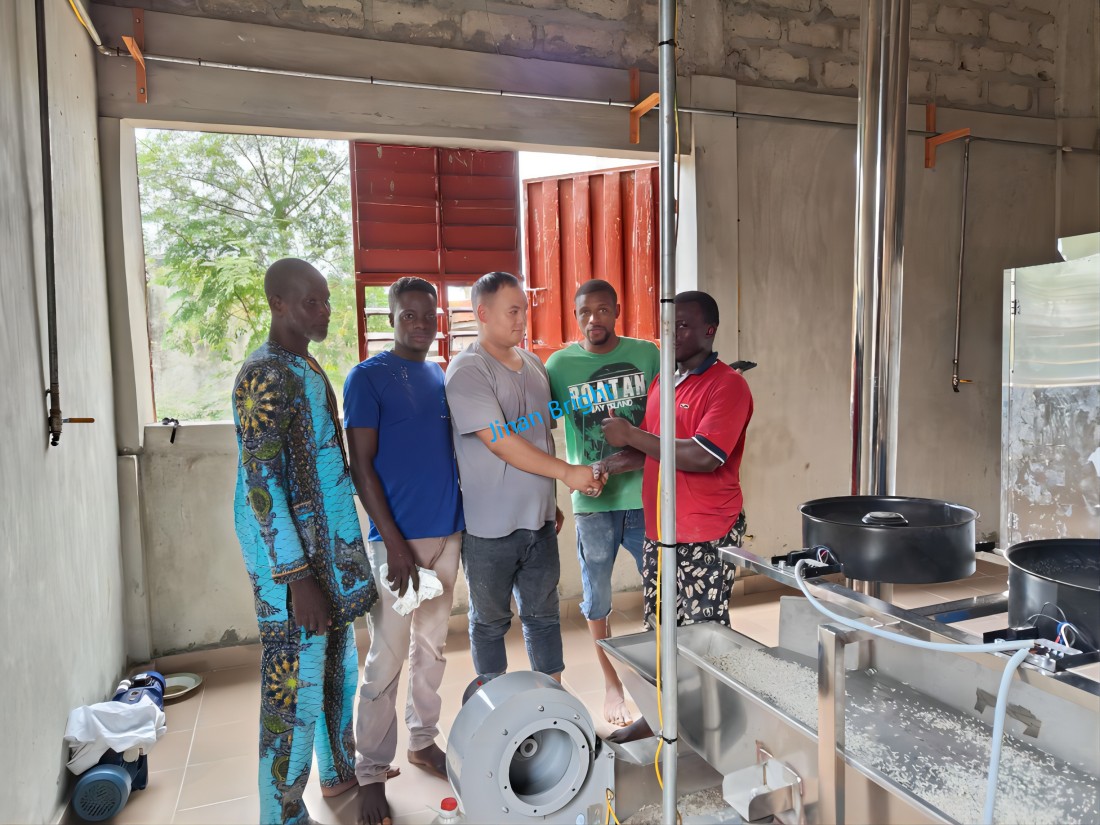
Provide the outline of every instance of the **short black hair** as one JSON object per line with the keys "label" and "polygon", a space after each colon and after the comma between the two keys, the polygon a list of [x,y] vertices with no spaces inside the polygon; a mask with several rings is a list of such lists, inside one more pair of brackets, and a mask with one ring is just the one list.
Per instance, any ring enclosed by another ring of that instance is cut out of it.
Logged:
{"label": "short black hair", "polygon": [[398,297],[407,292],[417,291],[430,294],[434,300],[438,302],[438,296],[434,285],[422,278],[411,276],[407,276],[399,279],[392,284],[388,291],[388,306],[391,314],[395,312]]}
{"label": "short black hair", "polygon": [[503,287],[510,286],[520,288],[521,284],[518,278],[511,273],[500,271],[494,271],[481,276],[473,285],[471,292],[471,305],[476,309],[482,296],[494,294]]}
{"label": "short black hair", "polygon": [[674,300],[675,304],[688,303],[694,303],[698,305],[702,313],[705,324],[717,326],[719,323],[719,311],[717,303],[712,296],[705,292],[699,291],[686,291],[677,294]]}
{"label": "short black hair", "polygon": [[574,300],[593,293],[600,292],[605,292],[611,295],[612,303],[618,303],[616,289],[608,282],[601,279],[591,279],[583,283],[577,289]]}

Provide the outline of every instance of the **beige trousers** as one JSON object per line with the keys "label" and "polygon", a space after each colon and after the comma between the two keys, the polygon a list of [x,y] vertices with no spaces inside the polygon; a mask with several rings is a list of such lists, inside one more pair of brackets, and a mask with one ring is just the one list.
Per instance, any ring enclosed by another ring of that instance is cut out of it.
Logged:
{"label": "beige trousers", "polygon": [[[444,651],[453,601],[453,592],[460,562],[461,532],[445,537],[408,540],[417,564],[436,573],[444,588],[443,594],[422,604],[406,616],[400,616],[393,608],[395,598],[384,586],[378,585],[379,598],[367,618],[371,641],[360,692],[356,729],[357,777],[361,785],[385,780],[387,771],[396,754],[397,738],[396,693],[404,660],[409,659],[409,679],[404,718],[410,732],[409,749],[414,751],[429,747],[437,737],[441,703],[438,691],[445,669]],[[376,582],[380,582],[379,568],[388,561],[383,542],[369,542],[368,555]]]}

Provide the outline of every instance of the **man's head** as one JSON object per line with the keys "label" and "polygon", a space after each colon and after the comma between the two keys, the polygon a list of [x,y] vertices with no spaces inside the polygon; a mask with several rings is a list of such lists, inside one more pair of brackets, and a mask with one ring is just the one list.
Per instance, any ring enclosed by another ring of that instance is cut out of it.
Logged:
{"label": "man's head", "polygon": [[437,293],[435,287],[424,279],[412,276],[400,278],[388,290],[389,320],[394,329],[395,348],[400,356],[404,353],[420,355],[428,353],[434,345],[438,328],[437,305]]}
{"label": "man's head", "polygon": [[719,322],[719,310],[716,302],[709,294],[699,291],[686,291],[675,295],[676,324],[675,333],[675,358],[679,364],[690,360],[700,353],[709,354],[713,349],[713,342]]}
{"label": "man's head", "polygon": [[273,263],[265,273],[264,288],[272,314],[272,328],[294,337],[320,342],[326,338],[331,314],[330,294],[326,280],[322,274],[308,262],[295,258],[284,258]]}
{"label": "man's head", "polygon": [[527,300],[518,280],[514,275],[504,272],[491,272],[481,277],[474,283],[471,294],[471,301],[478,320],[479,335],[483,340],[501,348],[518,346],[522,342],[526,327]]}
{"label": "man's head", "polygon": [[598,347],[614,342],[617,337],[615,327],[620,311],[616,291],[610,283],[599,279],[592,279],[582,284],[576,292],[574,313],[583,336],[589,344]]}

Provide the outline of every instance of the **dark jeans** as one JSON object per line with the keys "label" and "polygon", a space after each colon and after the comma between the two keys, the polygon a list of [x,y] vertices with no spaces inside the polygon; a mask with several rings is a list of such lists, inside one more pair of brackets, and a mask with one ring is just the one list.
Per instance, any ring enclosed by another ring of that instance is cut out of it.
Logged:
{"label": "dark jeans", "polygon": [[466,532],[463,537],[462,561],[469,592],[469,630],[473,660],[478,677],[492,677],[507,672],[507,654],[504,640],[512,622],[511,595],[515,594],[530,664],[533,670],[555,675],[564,669],[557,586],[561,575],[554,521],[548,521],[538,530],[520,529],[503,538],[481,538]]}

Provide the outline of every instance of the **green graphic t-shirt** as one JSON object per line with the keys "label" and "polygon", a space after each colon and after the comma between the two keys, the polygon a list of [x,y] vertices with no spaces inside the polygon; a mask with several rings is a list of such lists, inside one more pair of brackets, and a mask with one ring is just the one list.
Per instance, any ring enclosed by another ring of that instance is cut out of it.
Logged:
{"label": "green graphic t-shirt", "polygon": [[[604,441],[600,424],[610,409],[638,426],[643,418],[649,386],[659,372],[659,350],[652,342],[620,336],[618,345],[610,353],[598,354],[589,352],[576,342],[550,356],[546,364],[553,399],[564,408],[568,402],[575,409],[563,415],[568,459],[572,464],[590,464],[619,451]],[[575,514],[641,508],[641,470],[612,476],[599,498],[573,492],[572,499]],[[591,406],[579,403],[580,399],[591,399]]]}

